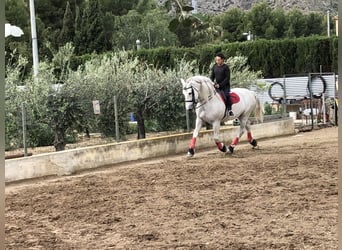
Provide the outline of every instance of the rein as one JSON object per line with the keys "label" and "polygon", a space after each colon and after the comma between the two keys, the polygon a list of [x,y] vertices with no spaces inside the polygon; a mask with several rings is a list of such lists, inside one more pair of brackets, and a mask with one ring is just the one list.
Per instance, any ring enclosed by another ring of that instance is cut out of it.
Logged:
{"label": "rein", "polygon": [[[191,88],[192,98],[192,100],[187,100],[184,102],[192,102],[195,109],[197,109],[203,106],[213,98],[213,93],[210,93],[207,98],[208,100],[203,102],[203,104],[201,100],[199,100],[199,101],[195,99],[194,90],[199,94],[199,90],[193,86],[191,84],[189,87],[185,87],[182,89],[186,90]],[[215,92],[214,90],[214,97],[217,94],[216,90]],[[198,103],[201,103],[201,105],[197,106]]]}

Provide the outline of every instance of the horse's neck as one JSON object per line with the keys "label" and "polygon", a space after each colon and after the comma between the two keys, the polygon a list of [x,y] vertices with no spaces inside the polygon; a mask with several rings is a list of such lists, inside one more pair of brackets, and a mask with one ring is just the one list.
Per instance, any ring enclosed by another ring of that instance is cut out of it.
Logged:
{"label": "horse's neck", "polygon": [[202,82],[201,87],[201,99],[203,99],[207,101],[212,98],[215,93],[215,89],[214,88],[211,84],[212,83],[206,82]]}

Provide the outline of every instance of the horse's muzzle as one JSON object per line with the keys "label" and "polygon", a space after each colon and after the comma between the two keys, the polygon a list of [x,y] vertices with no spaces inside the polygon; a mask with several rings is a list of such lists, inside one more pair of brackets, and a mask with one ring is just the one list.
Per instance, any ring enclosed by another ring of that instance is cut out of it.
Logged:
{"label": "horse's muzzle", "polygon": [[194,107],[193,103],[186,103],[186,110],[190,111],[190,109],[191,111]]}

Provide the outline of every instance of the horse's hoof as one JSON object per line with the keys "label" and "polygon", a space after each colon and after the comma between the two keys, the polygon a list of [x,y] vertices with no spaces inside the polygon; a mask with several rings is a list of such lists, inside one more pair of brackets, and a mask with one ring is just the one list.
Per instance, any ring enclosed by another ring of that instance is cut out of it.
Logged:
{"label": "horse's hoof", "polygon": [[187,156],[190,157],[194,156],[194,154],[195,152],[193,148],[189,148],[188,153],[187,151]]}
{"label": "horse's hoof", "polygon": [[224,144],[223,147],[219,149],[221,152],[226,153],[227,152],[227,148]]}
{"label": "horse's hoof", "polygon": [[250,143],[253,147],[254,148],[257,146],[257,142],[254,138]]}
{"label": "horse's hoof", "polygon": [[229,152],[232,153],[234,152],[234,147],[230,146],[229,147]]}

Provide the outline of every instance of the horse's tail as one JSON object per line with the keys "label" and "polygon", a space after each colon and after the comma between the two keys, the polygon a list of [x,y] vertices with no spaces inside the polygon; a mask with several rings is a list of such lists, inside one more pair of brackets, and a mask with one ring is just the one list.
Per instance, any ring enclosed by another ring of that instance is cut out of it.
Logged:
{"label": "horse's tail", "polygon": [[256,95],[255,97],[256,101],[256,106],[254,112],[254,113],[256,120],[261,122],[262,123],[264,119],[264,111],[259,99]]}

